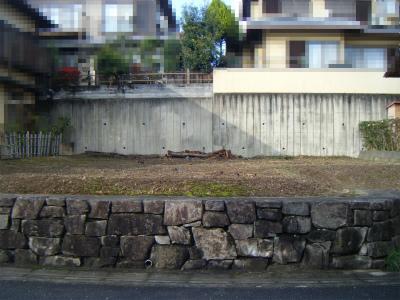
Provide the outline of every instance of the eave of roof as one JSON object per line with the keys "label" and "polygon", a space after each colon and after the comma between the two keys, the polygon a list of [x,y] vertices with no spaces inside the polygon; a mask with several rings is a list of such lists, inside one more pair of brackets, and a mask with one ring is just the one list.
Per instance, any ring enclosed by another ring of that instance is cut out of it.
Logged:
{"label": "eave of roof", "polygon": [[318,19],[312,18],[270,18],[272,19],[249,20],[241,22],[241,25],[248,29],[330,29],[334,30],[341,29],[356,29],[360,30],[366,27],[357,21],[337,20]]}
{"label": "eave of roof", "polygon": [[387,107],[387,109],[394,105],[400,105],[400,100],[397,100],[392,102],[388,105],[387,105],[386,109]]}
{"label": "eave of roof", "polygon": [[243,28],[252,30],[259,29],[279,29],[283,30],[287,29],[296,30],[312,29],[333,30],[361,30],[365,33],[374,34],[400,34],[400,26],[378,26],[362,24],[358,21],[336,19],[316,18],[306,18],[300,17],[296,18],[292,17],[281,17],[277,18],[268,18],[262,19],[241,21],[240,23]]}
{"label": "eave of roof", "polygon": [[26,83],[21,83],[15,80],[8,77],[0,76],[0,81],[1,83],[9,85],[15,87],[26,89],[26,90],[34,92],[38,90],[35,86],[36,85],[24,84]]}
{"label": "eave of roof", "polygon": [[5,0],[6,3],[22,13],[26,15],[34,20],[38,28],[51,28],[55,27],[55,25],[51,23],[51,22],[34,9],[28,4],[27,4],[25,0]]}
{"label": "eave of roof", "polygon": [[366,33],[373,34],[400,34],[400,26],[388,26],[384,27],[368,27],[364,29],[365,34]]}

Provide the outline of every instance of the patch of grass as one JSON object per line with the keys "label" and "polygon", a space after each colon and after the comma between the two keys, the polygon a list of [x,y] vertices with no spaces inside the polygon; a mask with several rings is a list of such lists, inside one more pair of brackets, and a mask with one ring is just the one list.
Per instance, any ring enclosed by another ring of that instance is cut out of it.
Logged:
{"label": "patch of grass", "polygon": [[236,197],[249,195],[249,192],[245,186],[224,183],[196,182],[187,182],[183,184],[179,184],[174,186],[161,186],[156,188],[150,185],[127,186],[123,184],[115,184],[108,182],[105,178],[99,177],[97,178],[91,178],[87,180],[82,184],[77,192],[83,194],[106,195],[128,195],[132,196],[139,195],[153,195],[176,196],[201,197]]}
{"label": "patch of grass", "polygon": [[387,257],[386,260],[387,269],[390,271],[395,272],[400,272],[400,249],[396,249],[392,251],[391,252]]}
{"label": "patch of grass", "polygon": [[231,197],[244,196],[249,194],[243,186],[234,185],[230,184],[214,183],[197,183],[190,186],[188,191],[184,192],[186,196],[195,197],[210,197],[208,196],[217,197]]}
{"label": "patch of grass", "polygon": [[104,186],[104,183],[102,179],[100,178],[91,178],[83,185],[82,189],[84,194],[102,194]]}

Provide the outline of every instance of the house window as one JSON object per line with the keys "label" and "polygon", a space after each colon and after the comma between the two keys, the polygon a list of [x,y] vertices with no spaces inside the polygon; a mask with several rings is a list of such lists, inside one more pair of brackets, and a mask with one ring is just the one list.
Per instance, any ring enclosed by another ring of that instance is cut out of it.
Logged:
{"label": "house window", "polygon": [[53,4],[47,4],[39,7],[40,12],[45,16],[50,19],[53,23],[58,25],[60,29],[65,31],[72,30],[77,30],[81,27],[82,5],[80,4],[57,4],[57,7]]}
{"label": "house window", "polygon": [[133,4],[105,4],[105,32],[109,33],[122,32],[133,32]]}
{"label": "house window", "polygon": [[48,9],[49,16],[51,20],[52,21],[56,24],[58,24],[61,28],[62,26],[62,24],[60,24],[59,13],[59,8],[53,7]]}
{"label": "house window", "polygon": [[[356,2],[353,0],[325,0],[325,8],[329,13],[329,17],[336,18],[341,18],[345,19],[354,20],[354,19],[356,15]],[[365,0],[360,0],[363,2],[368,2]]]}
{"label": "house window", "polygon": [[369,0],[356,0],[356,20],[361,22],[364,23],[368,23],[371,17],[371,1]]}
{"label": "house window", "polygon": [[371,48],[353,47],[349,47],[345,49],[345,58],[346,64],[350,64],[353,68],[357,68],[376,69],[385,70],[387,66],[387,48]]}
{"label": "house window", "polygon": [[329,68],[331,65],[338,64],[339,52],[339,43],[337,42],[313,41],[309,41],[311,42],[307,42],[307,48],[306,48],[308,60],[309,68]]}
{"label": "house window", "polygon": [[284,16],[291,17],[306,17],[310,16],[310,0],[282,0],[281,3],[281,11]]}
{"label": "house window", "polygon": [[270,14],[277,14],[282,12],[282,5],[281,0],[263,0],[263,13]]}
{"label": "house window", "polygon": [[395,15],[396,13],[396,0],[376,0],[376,13],[377,15],[382,17],[386,16]]}
{"label": "house window", "polygon": [[289,64],[290,68],[304,68],[308,66],[308,64],[306,58],[306,42],[304,41],[290,41],[289,44],[290,59]]}

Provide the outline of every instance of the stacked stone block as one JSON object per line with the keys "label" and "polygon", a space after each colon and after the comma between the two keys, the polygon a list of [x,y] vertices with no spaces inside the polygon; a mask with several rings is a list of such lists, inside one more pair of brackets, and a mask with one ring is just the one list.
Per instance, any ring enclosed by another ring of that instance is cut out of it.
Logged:
{"label": "stacked stone block", "polygon": [[104,197],[20,196],[0,195],[0,263],[23,265],[37,265],[61,267],[108,267],[174,269],[190,270],[195,269],[240,269],[265,270],[271,265],[292,265],[307,268],[371,269],[385,267],[385,258],[395,247],[400,248],[400,199],[298,199],[292,198],[222,199],[126,198]]}

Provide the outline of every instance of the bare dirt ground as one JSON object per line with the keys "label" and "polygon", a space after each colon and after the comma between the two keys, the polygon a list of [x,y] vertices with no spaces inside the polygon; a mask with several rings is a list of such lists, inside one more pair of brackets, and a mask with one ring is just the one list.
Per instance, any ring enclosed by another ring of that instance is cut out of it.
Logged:
{"label": "bare dirt ground", "polygon": [[20,160],[8,160],[0,161],[0,192],[7,193],[70,194],[155,195],[216,196],[295,196],[330,195],[354,195],[360,190],[381,189],[400,189],[400,163],[373,162],[347,158],[268,158],[221,160],[215,159],[203,160],[171,159],[163,157],[119,157],[79,155],[81,156],[39,158]]}

